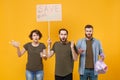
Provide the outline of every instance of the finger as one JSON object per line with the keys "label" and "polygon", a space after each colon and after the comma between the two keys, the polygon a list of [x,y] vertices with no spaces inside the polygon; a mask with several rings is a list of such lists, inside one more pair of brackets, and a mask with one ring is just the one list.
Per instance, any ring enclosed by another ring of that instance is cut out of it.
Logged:
{"label": "finger", "polygon": [[10,40],[12,41],[7,42],[12,45],[14,41],[15,40]]}
{"label": "finger", "polygon": [[15,42],[15,40],[11,40],[11,42]]}

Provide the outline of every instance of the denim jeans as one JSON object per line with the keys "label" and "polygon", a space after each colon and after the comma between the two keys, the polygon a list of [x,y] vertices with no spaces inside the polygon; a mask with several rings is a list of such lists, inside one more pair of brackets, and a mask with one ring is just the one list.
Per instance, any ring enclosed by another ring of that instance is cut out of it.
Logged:
{"label": "denim jeans", "polygon": [[80,80],[98,80],[98,76],[96,75],[94,75],[94,69],[85,69],[84,75],[80,75]]}
{"label": "denim jeans", "polygon": [[39,70],[41,71],[32,71],[26,70],[26,80],[43,80],[43,71]]}

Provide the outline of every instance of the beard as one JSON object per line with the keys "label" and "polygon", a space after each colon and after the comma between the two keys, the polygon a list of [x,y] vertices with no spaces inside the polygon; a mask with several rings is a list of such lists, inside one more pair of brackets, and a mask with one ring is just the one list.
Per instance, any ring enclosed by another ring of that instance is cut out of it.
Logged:
{"label": "beard", "polygon": [[91,37],[92,39],[92,34],[85,34],[86,38],[90,39]]}
{"label": "beard", "polygon": [[67,40],[67,38],[63,38],[65,37],[61,38],[60,37],[60,41],[63,43],[65,43]]}

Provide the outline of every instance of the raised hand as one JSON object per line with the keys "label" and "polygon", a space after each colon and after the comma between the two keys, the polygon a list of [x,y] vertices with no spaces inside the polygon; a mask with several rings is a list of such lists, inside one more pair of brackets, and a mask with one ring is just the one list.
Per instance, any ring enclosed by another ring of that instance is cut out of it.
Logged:
{"label": "raised hand", "polygon": [[80,48],[78,48],[78,53],[82,54],[80,53],[84,52],[84,50]]}
{"label": "raised hand", "polygon": [[11,45],[17,48],[19,47],[20,43],[16,41],[12,40],[10,43]]}
{"label": "raised hand", "polygon": [[49,37],[47,41],[48,45],[51,45],[52,42],[50,38]]}

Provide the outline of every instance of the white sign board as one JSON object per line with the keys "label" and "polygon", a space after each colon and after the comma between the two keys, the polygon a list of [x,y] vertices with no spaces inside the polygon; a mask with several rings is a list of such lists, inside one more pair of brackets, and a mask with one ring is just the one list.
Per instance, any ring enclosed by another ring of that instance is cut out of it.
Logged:
{"label": "white sign board", "polygon": [[37,22],[44,21],[61,21],[62,19],[62,12],[61,7],[62,9],[61,4],[43,4],[41,5],[37,5]]}

